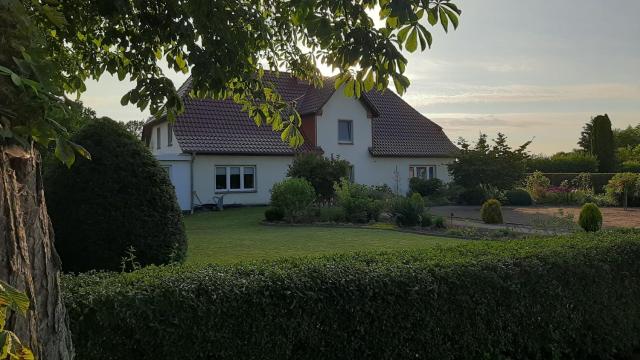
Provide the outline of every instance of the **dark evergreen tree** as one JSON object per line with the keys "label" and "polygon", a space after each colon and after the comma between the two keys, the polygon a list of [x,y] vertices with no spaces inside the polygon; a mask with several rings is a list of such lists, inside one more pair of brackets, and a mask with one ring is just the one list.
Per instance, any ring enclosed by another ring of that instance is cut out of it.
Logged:
{"label": "dark evergreen tree", "polygon": [[596,116],[592,122],[592,152],[598,160],[599,164],[599,171],[605,173],[615,171],[617,165],[615,157],[615,143],[610,119],[607,114]]}
{"label": "dark evergreen tree", "polygon": [[593,122],[593,118],[589,122],[584,125],[579,138],[578,144],[580,148],[588,153],[592,153],[592,138]]}

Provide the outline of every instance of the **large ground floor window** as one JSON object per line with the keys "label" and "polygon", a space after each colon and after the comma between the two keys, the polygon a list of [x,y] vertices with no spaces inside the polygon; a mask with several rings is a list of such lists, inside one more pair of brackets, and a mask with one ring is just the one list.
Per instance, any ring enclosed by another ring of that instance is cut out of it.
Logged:
{"label": "large ground floor window", "polygon": [[255,191],[256,173],[256,166],[216,166],[215,171],[215,188],[217,192],[236,191]]}
{"label": "large ground floor window", "polygon": [[409,177],[411,178],[416,177],[428,180],[428,179],[432,179],[436,177],[436,166],[428,165],[413,165],[415,166],[410,166],[409,171],[410,172]]}

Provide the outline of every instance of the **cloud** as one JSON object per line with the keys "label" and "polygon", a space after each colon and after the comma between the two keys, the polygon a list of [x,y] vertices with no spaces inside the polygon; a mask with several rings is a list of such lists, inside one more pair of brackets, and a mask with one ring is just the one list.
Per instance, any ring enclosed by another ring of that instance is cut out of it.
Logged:
{"label": "cloud", "polygon": [[[474,129],[483,128],[520,128],[518,129],[532,128],[547,125],[550,123],[543,120],[531,121],[530,117],[527,121],[523,121],[522,117],[518,116],[514,118],[512,114],[507,114],[508,118],[491,114],[469,114],[463,113],[459,114],[454,113],[450,114],[431,114],[430,117],[440,125],[447,129],[461,129],[470,128]],[[530,116],[531,114],[526,114]]]}
{"label": "cloud", "polygon": [[434,90],[430,93],[414,93],[405,95],[405,100],[417,106],[440,104],[485,103],[524,103],[557,102],[593,100],[627,100],[640,101],[640,86],[627,84],[598,84],[555,86],[512,85],[502,86],[492,86],[458,85],[450,84],[441,88],[438,95]]}

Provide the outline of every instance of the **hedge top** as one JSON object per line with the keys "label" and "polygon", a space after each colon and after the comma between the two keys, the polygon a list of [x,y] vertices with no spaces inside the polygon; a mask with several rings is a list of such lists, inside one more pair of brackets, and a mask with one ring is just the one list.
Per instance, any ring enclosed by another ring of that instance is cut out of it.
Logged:
{"label": "hedge top", "polygon": [[287,281],[302,276],[310,280],[314,278],[321,272],[325,275],[334,274],[331,278],[352,277],[357,273],[370,273],[373,277],[376,273],[391,271],[399,273],[431,270],[440,271],[453,267],[466,266],[474,267],[497,262],[507,264],[544,258],[550,259],[565,255],[584,256],[611,247],[640,246],[640,229],[619,229],[603,231],[597,234],[589,233],[579,233],[554,237],[536,237],[504,241],[476,241],[450,247],[434,247],[427,250],[408,250],[381,252],[356,252],[344,254],[290,258],[285,258],[278,260],[261,260],[229,265],[207,264],[173,266],[152,266],[130,273],[113,273],[105,272],[81,274],[66,277],[65,282],[68,298],[78,300],[74,292],[102,289],[108,292],[117,291],[126,291],[145,292],[159,285],[169,288],[173,286],[180,288],[213,281],[220,285],[219,290],[223,288],[246,291],[249,284],[266,283],[273,281]]}

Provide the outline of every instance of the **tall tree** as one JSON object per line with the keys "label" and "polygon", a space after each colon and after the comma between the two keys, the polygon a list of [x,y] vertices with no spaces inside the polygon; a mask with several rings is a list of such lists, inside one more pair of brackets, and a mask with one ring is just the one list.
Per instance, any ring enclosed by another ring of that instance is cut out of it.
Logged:
{"label": "tall tree", "polygon": [[579,147],[588,153],[592,154],[592,138],[593,122],[593,118],[584,125],[579,138],[578,143]]}
{"label": "tall tree", "polygon": [[597,116],[593,119],[592,140],[592,152],[598,160],[600,172],[612,172],[616,170],[615,148],[615,143],[610,120],[607,114]]}
{"label": "tall tree", "polygon": [[[55,155],[70,167],[78,154],[89,156],[82,147],[69,141],[67,132],[57,121],[70,115],[68,94],[84,92],[86,79],[97,79],[105,72],[135,81],[135,88],[123,95],[121,104],[136,104],[141,110],[150,107],[152,114],[173,120],[183,108],[182,98],[158,65],[165,61],[173,70],[192,73],[193,97],[231,98],[241,104],[256,124],[266,124],[281,132],[283,140],[294,146],[301,144],[300,117],[263,77],[264,69],[284,69],[303,79],[319,85],[322,79],[316,65],[320,62],[339,71],[336,87],[344,86],[345,95],[356,96],[372,88],[385,89],[392,82],[399,93],[403,93],[410,82],[404,74],[407,62],[401,51],[425,50],[433,40],[427,26],[439,24],[446,30],[458,27],[460,10],[448,0],[314,0],[160,0],[156,1],[134,0],[93,1],[79,0],[1,0],[0,5],[0,159],[0,278],[29,294],[33,309],[26,320],[10,319],[20,338],[27,339],[39,358],[50,360],[73,358],[73,351],[59,288],[60,263],[52,244],[53,236],[45,204],[40,175],[40,158],[34,142],[46,147],[55,142]],[[374,13],[382,23],[381,27],[372,17]]]}

